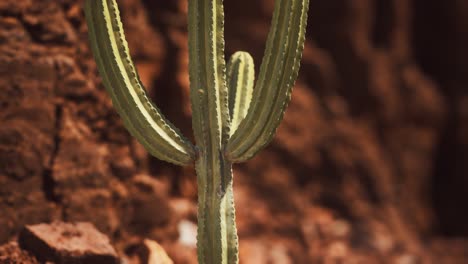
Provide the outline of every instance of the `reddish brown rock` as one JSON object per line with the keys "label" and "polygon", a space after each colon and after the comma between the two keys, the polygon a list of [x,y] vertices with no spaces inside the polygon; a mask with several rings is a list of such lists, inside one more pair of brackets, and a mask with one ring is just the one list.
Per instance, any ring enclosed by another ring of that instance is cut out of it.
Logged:
{"label": "reddish brown rock", "polygon": [[120,262],[117,253],[110,243],[108,237],[98,231],[92,224],[83,222],[79,223],[70,223],[57,222],[50,224],[43,224],[27,226],[21,231],[19,239],[20,246],[31,253],[41,261],[51,261],[57,264],[75,263],[90,264],[116,264]]}
{"label": "reddish brown rock", "polygon": [[38,264],[39,262],[29,253],[24,250],[21,249],[16,242],[11,242],[1,246],[0,247],[0,263],[3,264]]}

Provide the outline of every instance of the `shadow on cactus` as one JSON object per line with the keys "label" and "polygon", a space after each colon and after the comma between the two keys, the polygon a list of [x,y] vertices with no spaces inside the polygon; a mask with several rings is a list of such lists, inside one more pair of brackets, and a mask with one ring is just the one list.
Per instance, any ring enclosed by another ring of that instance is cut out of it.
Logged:
{"label": "shadow on cactus", "polygon": [[117,5],[115,0],[87,0],[85,10],[91,44],[95,59],[104,84],[127,129],[154,157],[179,165],[195,163],[198,187],[198,227],[197,246],[199,263],[214,264],[227,264],[238,263],[238,239],[236,230],[233,191],[232,163],[244,161],[252,157],[270,142],[282,118],[290,97],[292,88],[297,77],[304,43],[307,14],[309,0],[276,0],[272,23],[259,75],[254,88],[254,67],[252,58],[246,51],[233,54],[226,67],[224,55],[224,13],[222,0],[189,0],[189,12],[188,27],[190,83],[192,111],[192,122],[196,146],[186,139],[175,126],[168,121],[151,101],[142,85],[130,56]]}

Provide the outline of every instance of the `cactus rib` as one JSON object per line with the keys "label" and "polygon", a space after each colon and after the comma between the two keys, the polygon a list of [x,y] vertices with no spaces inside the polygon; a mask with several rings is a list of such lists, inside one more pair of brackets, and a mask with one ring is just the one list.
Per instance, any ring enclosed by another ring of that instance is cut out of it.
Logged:
{"label": "cactus rib", "polygon": [[182,136],[180,132],[169,122],[165,118],[157,107],[151,101],[141,83],[130,56],[127,43],[125,39],[118,8],[115,0],[96,1],[88,0],[85,7],[86,18],[88,23],[91,46],[96,59],[98,68],[103,80],[104,85],[111,96],[114,106],[122,118],[125,125],[132,135],[136,137],[149,152],[156,157],[180,165],[186,165],[192,163],[195,158],[194,148],[190,142]]}

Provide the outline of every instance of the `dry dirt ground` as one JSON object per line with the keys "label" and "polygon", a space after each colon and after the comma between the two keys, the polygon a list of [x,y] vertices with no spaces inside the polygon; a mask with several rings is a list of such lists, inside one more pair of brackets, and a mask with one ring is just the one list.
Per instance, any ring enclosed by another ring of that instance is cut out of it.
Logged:
{"label": "dry dirt ground", "polygon": [[[301,71],[283,122],[273,143],[253,160],[235,167],[235,192],[241,263],[465,263],[468,253],[468,65],[468,2],[452,0],[328,0],[311,0],[307,38]],[[129,254],[133,245],[146,237],[159,241],[176,263],[196,263],[194,245],[180,241],[181,228],[196,223],[196,182],[193,168],[178,168],[151,158],[125,130],[101,84],[88,44],[81,0],[0,0],[0,234],[1,254],[17,255],[18,263],[36,263],[32,256],[16,250],[14,241],[23,225],[55,221],[89,221],[108,236],[121,256]],[[128,40],[143,82],[166,116],[190,137],[191,127],[187,67],[186,0],[121,0],[120,4]],[[253,54],[258,70],[273,8],[273,0],[226,0],[226,56],[238,50],[247,50]]]}

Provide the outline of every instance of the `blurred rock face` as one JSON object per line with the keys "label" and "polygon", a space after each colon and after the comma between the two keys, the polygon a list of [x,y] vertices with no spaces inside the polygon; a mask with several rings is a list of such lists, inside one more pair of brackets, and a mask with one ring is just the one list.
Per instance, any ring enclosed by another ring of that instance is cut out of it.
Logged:
{"label": "blurred rock face", "polygon": [[[459,201],[467,200],[468,142],[468,91],[466,46],[468,41],[466,5],[458,1],[433,1],[311,0],[307,41],[300,75],[284,120],[273,143],[256,158],[235,168],[235,188],[242,263],[303,263],[346,260],[371,263],[391,259],[399,263],[416,263],[451,253],[439,249],[449,244],[437,243],[433,252],[419,238],[437,235],[466,235],[467,210]],[[180,221],[195,222],[196,182],[192,168],[180,169],[152,159],[126,132],[100,82],[87,42],[87,30],[81,10],[81,0],[48,1],[7,0],[0,3],[0,213],[0,242],[6,242],[15,235],[21,226],[60,219],[67,221],[90,221],[110,236],[121,252],[137,239],[152,238],[162,243],[176,263],[194,263],[194,249],[178,242]],[[142,80],[164,113],[187,135],[191,135],[189,96],[186,19],[187,1],[121,0],[120,4],[128,40]],[[257,73],[260,66],[274,1],[225,1],[227,56],[238,50],[248,50],[255,58]]]}

